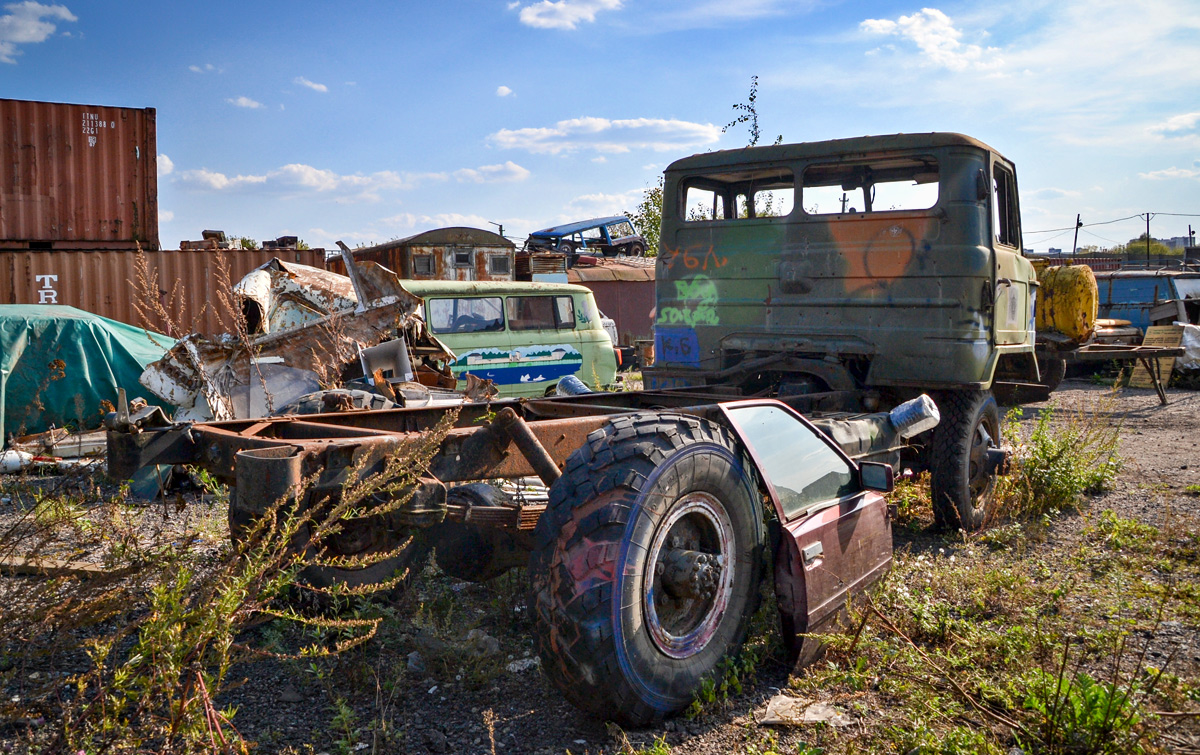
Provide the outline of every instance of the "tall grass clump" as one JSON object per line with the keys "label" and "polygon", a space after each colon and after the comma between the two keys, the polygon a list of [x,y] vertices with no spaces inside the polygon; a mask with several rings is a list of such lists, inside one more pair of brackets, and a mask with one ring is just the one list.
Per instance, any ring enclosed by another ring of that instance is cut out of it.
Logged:
{"label": "tall grass clump", "polygon": [[1021,409],[1012,409],[1006,418],[1004,435],[1013,445],[1013,456],[1009,474],[1000,480],[997,491],[998,514],[1009,519],[1032,519],[1077,507],[1084,496],[1102,491],[1119,473],[1121,465],[1118,453],[1120,424],[1112,422],[1112,404],[1110,399],[1100,401],[1090,409],[1082,404],[1072,409],[1061,409],[1052,402],[1042,410],[1029,433],[1023,433],[1020,425]]}

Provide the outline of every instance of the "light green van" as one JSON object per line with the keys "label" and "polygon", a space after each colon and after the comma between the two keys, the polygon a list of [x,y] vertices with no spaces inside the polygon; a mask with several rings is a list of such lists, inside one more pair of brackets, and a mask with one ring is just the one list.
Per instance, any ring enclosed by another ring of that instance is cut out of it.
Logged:
{"label": "light green van", "polygon": [[612,341],[601,325],[600,314],[590,289],[572,284],[492,281],[461,282],[403,280],[404,288],[424,300],[424,316],[431,332],[458,357],[450,367],[462,387],[468,373],[494,381],[500,397],[541,396],[554,387],[561,377],[573,374],[594,390],[615,383],[617,363]]}

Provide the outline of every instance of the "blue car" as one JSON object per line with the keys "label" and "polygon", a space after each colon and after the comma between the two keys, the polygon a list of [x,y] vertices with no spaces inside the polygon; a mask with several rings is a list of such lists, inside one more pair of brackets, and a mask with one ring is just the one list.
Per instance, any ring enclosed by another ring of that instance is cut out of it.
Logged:
{"label": "blue car", "polygon": [[637,233],[627,216],[610,216],[565,224],[533,232],[524,244],[527,251],[551,251],[569,255],[592,254],[610,257],[619,255],[642,256],[646,248],[646,239]]}

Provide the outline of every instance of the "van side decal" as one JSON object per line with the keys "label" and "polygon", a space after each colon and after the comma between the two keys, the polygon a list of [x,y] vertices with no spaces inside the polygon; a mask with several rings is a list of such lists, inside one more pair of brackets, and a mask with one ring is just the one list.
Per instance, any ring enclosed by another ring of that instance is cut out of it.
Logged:
{"label": "van side decal", "polygon": [[452,370],[461,381],[468,373],[491,380],[498,385],[504,385],[550,381],[579,372],[584,358],[579,350],[568,344],[539,344],[519,347],[509,350],[490,348],[477,349],[461,354],[452,366]]}

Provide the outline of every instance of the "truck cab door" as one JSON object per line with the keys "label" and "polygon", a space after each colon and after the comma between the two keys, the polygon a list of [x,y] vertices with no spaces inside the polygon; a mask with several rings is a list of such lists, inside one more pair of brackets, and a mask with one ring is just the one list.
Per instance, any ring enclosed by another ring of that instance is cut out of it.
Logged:
{"label": "truck cab door", "polygon": [[753,459],[778,518],[771,526],[775,561],[774,581],[783,637],[793,663],[804,664],[815,658],[820,643],[809,636],[833,627],[850,597],[863,590],[884,574],[892,561],[892,544],[889,515],[883,497],[863,487],[858,466],[804,418],[780,402],[751,400],[721,404],[721,409]]}
{"label": "truck cab door", "polygon": [[1030,334],[1034,329],[1033,316],[1036,293],[1036,278],[1031,273],[1031,266],[1022,254],[1019,205],[1015,172],[1011,166],[999,160],[992,162],[992,246],[994,258],[993,336],[996,346],[1023,344],[1030,340]]}

